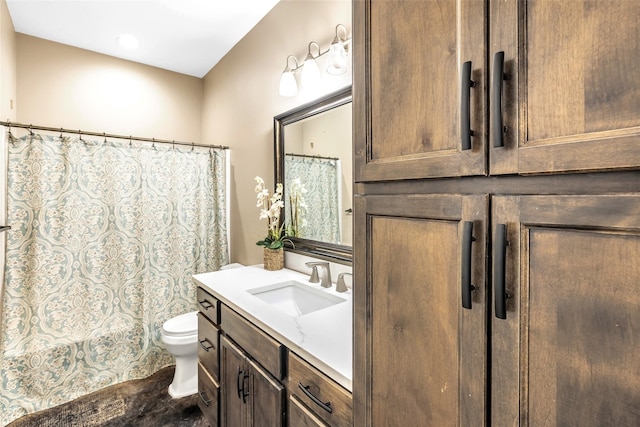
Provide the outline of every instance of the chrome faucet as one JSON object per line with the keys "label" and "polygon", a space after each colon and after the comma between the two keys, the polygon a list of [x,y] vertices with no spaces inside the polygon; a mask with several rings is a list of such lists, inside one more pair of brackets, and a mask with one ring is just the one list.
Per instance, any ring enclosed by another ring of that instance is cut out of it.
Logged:
{"label": "chrome faucet", "polygon": [[317,283],[320,281],[318,275],[317,267],[322,267],[325,271],[323,275],[322,274],[321,285],[323,287],[328,288],[332,286],[332,283],[330,270],[330,266],[329,262],[306,262],[305,265],[312,268],[311,276],[309,282],[313,283]]}
{"label": "chrome faucet", "polygon": [[348,288],[345,283],[344,277],[345,275],[352,276],[352,273],[342,273],[338,275],[338,276],[336,284],[336,291],[339,292],[344,292],[348,291]]}

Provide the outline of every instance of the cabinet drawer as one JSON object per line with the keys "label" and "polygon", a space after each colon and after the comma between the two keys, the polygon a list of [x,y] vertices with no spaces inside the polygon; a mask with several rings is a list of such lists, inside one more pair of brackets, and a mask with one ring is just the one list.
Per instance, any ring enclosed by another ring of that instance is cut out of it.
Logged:
{"label": "cabinet drawer", "polygon": [[219,325],[220,321],[220,317],[219,308],[220,304],[218,300],[202,288],[198,286],[197,293],[198,309],[212,322],[216,325]]}
{"label": "cabinet drawer", "polygon": [[212,378],[208,375],[206,369],[200,364],[198,364],[198,396],[199,394],[198,405],[211,426],[217,426],[218,424],[219,404],[219,384]]}
{"label": "cabinet drawer", "polygon": [[275,377],[280,380],[284,379],[286,373],[284,366],[286,353],[286,348],[281,344],[269,336],[245,319],[226,306],[221,304],[221,325],[223,332],[247,352],[255,360],[271,373]]}
{"label": "cabinet drawer", "polygon": [[352,426],[352,394],[312,366],[292,353],[289,353],[289,392],[292,399],[295,397],[313,411],[315,415],[333,427]]}
{"label": "cabinet drawer", "polygon": [[289,403],[289,427],[327,427],[327,424],[325,423],[319,418],[308,408],[294,396],[291,396]]}
{"label": "cabinet drawer", "polygon": [[202,313],[198,313],[198,357],[199,361],[212,377],[214,380],[218,381],[219,363],[218,352],[219,346],[219,332],[216,326],[209,321]]}

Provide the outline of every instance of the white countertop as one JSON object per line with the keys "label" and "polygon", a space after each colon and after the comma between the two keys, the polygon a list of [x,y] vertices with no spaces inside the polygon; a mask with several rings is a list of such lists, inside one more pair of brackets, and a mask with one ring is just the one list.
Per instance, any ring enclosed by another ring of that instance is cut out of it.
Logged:
{"label": "white countertop", "polygon": [[[240,314],[348,390],[352,391],[352,291],[341,293],[335,292],[335,284],[330,288],[323,288],[318,284],[308,283],[309,276],[287,269],[268,271],[258,265],[194,275],[193,280],[222,302]],[[247,290],[286,281],[293,280],[344,298],[348,301],[310,313],[296,317],[291,316],[250,294]]]}

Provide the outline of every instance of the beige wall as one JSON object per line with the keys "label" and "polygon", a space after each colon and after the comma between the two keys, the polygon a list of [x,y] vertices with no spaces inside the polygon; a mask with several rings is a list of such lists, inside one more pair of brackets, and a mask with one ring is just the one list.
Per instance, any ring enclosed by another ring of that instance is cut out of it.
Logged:
{"label": "beige wall", "polygon": [[21,34],[17,34],[17,121],[37,125],[66,128],[189,142],[201,142],[201,113],[203,90],[203,80],[188,76]]}
{"label": "beige wall", "polygon": [[266,234],[266,222],[258,219],[259,212],[255,205],[254,178],[260,175],[273,188],[274,163],[273,138],[273,117],[322,95],[351,84],[350,71],[347,76],[325,78],[321,90],[313,94],[302,94],[293,98],[280,97],[278,93],[279,78],[284,68],[287,55],[292,54],[301,62],[306,55],[308,42],[315,41],[319,43],[323,51],[327,49],[335,34],[335,26],[340,23],[346,26],[351,36],[351,0],[311,1],[307,0],[289,1],[283,0],[204,77],[203,132],[203,141],[231,146],[231,261],[247,264],[262,263],[262,250],[254,244]]}
{"label": "beige wall", "polygon": [[0,0],[0,121],[15,121],[16,117],[15,101],[16,97],[16,40],[14,29],[8,9],[5,0]]}

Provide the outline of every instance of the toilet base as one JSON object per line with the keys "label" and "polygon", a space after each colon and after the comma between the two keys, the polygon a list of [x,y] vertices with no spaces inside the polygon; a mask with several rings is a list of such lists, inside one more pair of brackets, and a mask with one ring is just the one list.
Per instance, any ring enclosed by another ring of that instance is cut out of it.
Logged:
{"label": "toilet base", "polygon": [[169,395],[173,398],[179,398],[189,396],[198,393],[197,362],[197,355],[184,357],[176,357],[176,366],[173,381],[168,388]]}

